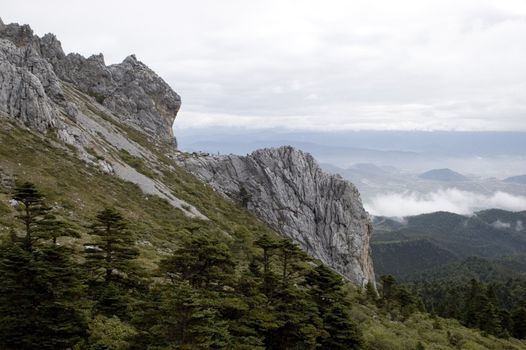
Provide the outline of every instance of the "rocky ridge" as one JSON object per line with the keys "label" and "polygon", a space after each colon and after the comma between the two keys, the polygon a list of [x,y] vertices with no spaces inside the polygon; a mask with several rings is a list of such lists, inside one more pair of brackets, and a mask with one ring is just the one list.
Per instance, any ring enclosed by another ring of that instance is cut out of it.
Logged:
{"label": "rocky ridge", "polygon": [[290,147],[258,150],[247,156],[228,155],[224,156],[196,155],[179,157],[179,162],[198,177],[229,198],[239,202],[273,228],[297,242],[304,250],[333,268],[347,278],[362,286],[370,281],[374,283],[374,275],[369,242],[372,232],[372,225],[368,215],[362,205],[359,193],[353,184],[337,176],[324,173],[311,155]]}
{"label": "rocky ridge", "polygon": [[[242,202],[254,213],[276,230],[298,242],[301,247],[359,285],[364,285],[374,279],[369,250],[371,226],[356,189],[352,184],[337,177],[324,174],[311,156],[290,148],[258,151],[247,157],[227,156],[221,157],[189,156],[177,151],[171,127],[181,104],[180,97],[157,75],[132,55],[119,64],[106,66],[102,55],[95,55],[85,58],[77,54],[64,54],[59,41],[51,33],[39,38],[28,25],[4,24],[0,21],[0,118],[11,119],[43,134],[51,132],[63,142],[73,147],[79,157],[89,164],[138,185],[145,194],[153,194],[165,199],[189,217],[206,220],[205,216],[189,203],[176,197],[163,181],[162,171],[174,170],[173,165],[167,165],[160,157],[179,158],[179,163],[226,196]],[[143,162],[148,169],[148,173],[132,164]]]}
{"label": "rocky ridge", "polygon": [[[58,40],[50,33],[41,38],[35,35],[28,25],[6,24],[0,21],[0,117],[11,119],[42,133],[52,130],[60,140],[76,148],[79,157],[88,163],[138,185],[145,193],[154,194],[165,199],[191,217],[206,219],[195,207],[174,196],[162,182],[140,173],[123,158],[123,152],[139,159],[145,159],[154,170],[159,159],[150,149],[157,147],[174,151],[176,144],[171,127],[180,107],[180,97],[157,75],[132,55],[119,64],[106,66],[101,55],[85,58],[77,54],[65,55]],[[134,142],[128,136],[132,129],[147,137],[150,147]]]}
{"label": "rocky ridge", "polygon": [[[63,88],[63,82],[70,83],[77,89],[91,96],[100,104],[119,117],[120,121],[145,133],[154,140],[175,144],[175,139],[171,128],[181,104],[181,99],[166,82],[133,55],[128,56],[122,63],[106,66],[102,54],[91,56],[87,58],[75,53],[65,54],[60,43],[53,34],[47,34],[41,38],[35,35],[29,26],[14,24],[4,25],[0,24],[0,62],[2,66],[2,90],[3,94],[0,107],[8,106],[4,110],[8,115],[19,118],[27,122],[38,120],[37,126],[41,128],[55,126],[51,121],[62,108],[66,115],[75,116],[74,107],[66,103]],[[26,107],[14,98],[30,98]],[[23,90],[22,94],[8,94],[16,89]],[[8,96],[11,100],[5,101]]]}

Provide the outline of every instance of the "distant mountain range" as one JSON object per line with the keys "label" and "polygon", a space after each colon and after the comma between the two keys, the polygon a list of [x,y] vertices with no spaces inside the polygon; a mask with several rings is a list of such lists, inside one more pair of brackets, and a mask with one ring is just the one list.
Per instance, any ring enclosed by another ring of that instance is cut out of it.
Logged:
{"label": "distant mountain range", "polygon": [[419,178],[428,180],[437,181],[453,182],[457,181],[459,182],[468,180],[468,178],[463,175],[448,168],[442,169],[433,169],[423,173],[419,175]]}
{"label": "distant mountain range", "polygon": [[[474,211],[497,207],[508,210],[521,210],[526,209],[526,193],[526,184],[510,179],[504,180],[493,177],[486,177],[470,174],[463,174],[449,168],[434,169],[419,173],[399,169],[393,166],[384,166],[368,163],[359,163],[346,168],[340,168],[330,164],[323,164],[323,168],[329,172],[338,174],[354,183],[361,193],[366,208],[374,215],[403,216],[443,210],[447,210],[463,214]],[[400,204],[396,211],[385,210],[386,204],[392,202],[395,198]],[[497,195],[504,197],[514,197],[513,200],[487,200]]]}
{"label": "distant mountain range", "polygon": [[[382,217],[375,217],[373,221],[374,231],[372,242],[373,259],[377,275],[391,274],[406,279],[432,269],[465,259],[469,257],[477,257],[489,259],[503,259],[511,256],[516,257],[526,254],[526,211],[518,212],[492,209],[478,212],[471,216],[466,216],[445,212],[438,212],[408,217],[400,221]],[[512,265],[523,264],[526,268],[526,261],[512,259]]]}
{"label": "distant mountain range", "polygon": [[526,175],[517,175],[519,176],[515,176],[509,177],[503,180],[504,182],[522,184],[526,184]]}
{"label": "distant mountain range", "polygon": [[437,132],[415,131],[349,131],[333,132],[278,129],[212,128],[177,129],[177,121],[174,126],[177,131],[179,148],[189,151],[202,151],[213,153],[245,155],[260,148],[290,145],[310,153],[321,163],[327,163],[344,169],[359,163],[371,163],[380,166],[393,166],[404,171],[419,174],[430,169],[439,168],[449,168],[464,174],[474,174],[481,177],[494,177],[503,178],[526,173],[526,132]]}

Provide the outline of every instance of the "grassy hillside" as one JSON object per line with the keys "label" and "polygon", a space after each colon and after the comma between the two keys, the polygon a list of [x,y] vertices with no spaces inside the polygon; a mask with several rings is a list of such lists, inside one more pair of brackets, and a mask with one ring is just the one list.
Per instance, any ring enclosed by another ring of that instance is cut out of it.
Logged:
{"label": "grassy hillside", "polygon": [[[158,177],[180,198],[197,207],[209,220],[191,219],[159,197],[145,194],[135,185],[108,174],[78,159],[75,149],[63,145],[50,134],[45,137],[3,120],[0,126],[0,176],[2,181],[0,197],[0,232],[5,241],[13,229],[20,229],[15,210],[9,203],[12,190],[10,180],[12,175],[19,181],[32,181],[44,193],[57,214],[81,232],[81,238],[59,238],[59,244],[74,247],[79,260],[83,260],[82,245],[91,239],[87,234],[89,224],[100,209],[110,205],[122,212],[129,223],[140,251],[139,262],[151,276],[157,276],[159,261],[181,247],[182,242],[193,236],[196,231],[205,232],[218,237],[226,244],[235,261],[236,274],[242,275],[252,257],[261,255],[260,248],[255,248],[254,241],[266,234],[277,239],[278,235],[238,205],[225,200],[208,187],[183,170],[177,167],[170,158],[160,156],[157,168],[152,171],[152,165],[132,156],[122,157],[139,171],[150,172],[152,177]],[[353,305],[351,313],[365,339],[362,348],[371,349],[415,349],[419,342],[427,349],[521,349],[526,347],[523,343],[517,340],[502,340],[487,336],[481,336],[480,332],[462,327],[456,322],[444,320],[437,321],[424,314],[416,313],[405,319],[400,318],[396,311],[387,312],[377,308],[352,286],[347,284],[347,298]],[[91,322],[91,334],[103,340],[136,334],[134,328],[128,323],[132,321],[95,318]],[[119,347],[108,347],[112,349],[132,349],[125,343],[120,343]],[[121,332],[117,335],[102,332],[108,328]],[[136,133],[137,142],[144,142],[141,135]],[[131,130],[128,137],[133,138],[135,134]],[[300,311],[304,315],[306,309]]]}
{"label": "grassy hillside", "polygon": [[[164,252],[172,250],[176,245],[178,240],[197,228],[223,233],[226,242],[234,246],[240,245],[249,246],[253,240],[256,232],[260,234],[267,233],[275,235],[268,227],[240,207],[223,199],[211,189],[180,168],[170,171],[166,170],[162,175],[176,195],[187,200],[197,207],[211,220],[201,220],[188,218],[179,210],[173,207],[165,200],[153,195],[146,195],[135,185],[108,174],[79,160],[75,155],[76,150],[66,147],[49,137],[45,137],[3,121],[0,132],[0,166],[5,174],[14,175],[18,181],[29,181],[34,183],[42,190],[57,209],[59,214],[76,226],[81,228],[86,226],[98,210],[107,206],[114,207],[122,212],[133,224],[133,228],[141,245],[141,251],[147,263],[155,262]],[[7,231],[15,225],[14,210],[7,205],[9,189],[4,187],[0,209],[4,215],[0,218],[3,230]],[[83,243],[82,239],[74,242],[79,246]],[[236,248],[241,255],[241,248]]]}

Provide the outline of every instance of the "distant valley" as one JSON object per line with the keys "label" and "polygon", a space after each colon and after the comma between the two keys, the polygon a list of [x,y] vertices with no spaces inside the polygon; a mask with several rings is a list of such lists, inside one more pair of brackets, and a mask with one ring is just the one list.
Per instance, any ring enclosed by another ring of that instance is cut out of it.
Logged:
{"label": "distant valley", "polygon": [[493,209],[476,212],[474,215],[466,216],[445,212],[438,212],[407,217],[400,221],[384,217],[375,217],[373,223],[375,230],[371,244],[377,276],[390,274],[402,279],[414,279],[432,270],[441,270],[444,266],[454,263],[459,263],[471,257],[477,257],[496,262],[503,268],[519,275],[526,274],[526,211],[514,212]]}

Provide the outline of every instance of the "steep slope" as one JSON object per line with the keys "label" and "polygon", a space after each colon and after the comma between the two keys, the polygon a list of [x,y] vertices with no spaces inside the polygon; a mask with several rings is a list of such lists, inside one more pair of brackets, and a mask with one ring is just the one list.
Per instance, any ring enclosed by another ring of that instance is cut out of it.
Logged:
{"label": "steep slope", "polygon": [[[249,262],[262,258],[262,250],[253,243],[264,234],[277,240],[278,234],[266,224],[232,201],[227,201],[221,195],[176,164],[173,158],[184,156],[173,149],[173,142],[159,138],[151,131],[143,132],[139,123],[117,111],[116,107],[105,102],[112,100],[111,96],[102,97],[71,81],[65,82],[51,58],[44,59],[38,47],[31,46],[39,40],[32,35],[29,27],[5,26],[0,23],[0,63],[0,239],[4,239],[19,228],[15,209],[10,201],[15,179],[34,182],[43,193],[57,215],[80,231],[81,238],[59,237],[58,244],[74,248],[74,253],[80,257],[84,243],[91,242],[87,228],[100,208],[111,206],[123,213],[140,254],[139,263],[146,270],[148,279],[156,286],[160,282],[158,264],[161,259],[169,257],[188,240],[200,235],[209,235],[219,239],[234,260],[236,277],[244,276],[249,269]],[[524,341],[498,339],[444,320],[442,329],[435,329],[432,324],[437,321],[424,314],[416,313],[406,320],[395,319],[370,304],[340,310],[351,313],[366,338],[364,348],[405,349],[416,348],[418,342],[429,348],[453,349],[450,333],[462,337],[470,348],[515,349],[524,348]],[[89,303],[82,304],[82,313],[88,313],[90,341],[97,337],[95,347],[85,347],[81,344],[79,348],[129,348],[130,336],[138,330],[135,340],[151,339],[148,327],[160,328],[172,321],[180,322],[186,315],[174,306],[182,293],[173,293],[165,313],[159,311],[159,299],[151,299],[141,293],[141,300],[130,308],[145,308],[146,324],[138,326],[136,321],[124,318],[100,318],[96,311],[86,310]],[[253,294],[254,282],[248,279],[234,290],[249,301],[227,298],[226,306],[232,318],[239,314],[241,320],[254,316],[263,321],[255,324],[257,330],[249,338],[261,337],[261,326],[275,327],[276,305]],[[183,294],[184,309],[199,307],[196,317],[225,328],[225,320],[214,317],[217,299],[186,299]],[[290,311],[310,318],[309,309],[304,307],[306,290],[304,283],[290,284],[294,292],[281,312],[288,317]],[[304,318],[288,318],[285,326],[294,323],[300,331],[318,331]],[[346,284],[344,293],[345,303],[364,296],[360,293],[352,293],[353,287]],[[314,264],[306,257],[300,268],[312,269]],[[31,35],[6,35],[4,31],[7,27],[8,31],[22,31]],[[274,256],[272,269],[282,262]],[[237,331],[245,331],[236,322],[231,321]],[[344,193],[352,187],[340,183]],[[233,293],[232,288],[222,288],[220,292]],[[144,88],[144,99],[153,98]],[[337,316],[337,322],[343,319],[341,311]],[[192,293],[203,293],[197,287]],[[241,348],[262,348],[249,345]],[[201,326],[199,332],[208,331]]]}
{"label": "steep slope", "polygon": [[[9,24],[0,28],[0,116],[18,121],[43,133],[50,132],[57,135],[58,139],[74,147],[79,157],[88,163],[137,185],[146,193],[153,194],[165,199],[191,217],[206,218],[196,208],[175,196],[166,185],[154,177],[140,171],[129,161],[137,157],[150,164],[151,173],[155,174],[160,161],[159,154],[165,150],[173,151],[175,142],[170,128],[180,104],[180,97],[153,72],[133,58],[129,58],[119,65],[106,67],[101,60],[95,69],[85,69],[85,60],[77,55],[64,56],[59,43],[51,34],[39,39],[27,25]],[[54,63],[61,75],[75,74],[76,79],[70,78],[72,84],[61,80],[50,62]],[[96,90],[84,84],[88,80],[107,87]],[[112,78],[103,84],[101,74]],[[106,94],[103,101],[99,98],[102,93]],[[128,103],[126,99],[133,99],[134,103]],[[73,56],[78,64],[71,63]],[[141,87],[147,85],[151,87],[145,89]],[[161,128],[165,133],[158,133]]]}
{"label": "steep slope", "polygon": [[358,190],[350,183],[338,177],[324,173],[315,161],[312,156],[290,147],[258,150],[245,157],[231,155],[227,156],[192,155],[178,157],[179,162],[205,182],[228,197],[243,204],[251,211],[272,227],[300,244],[302,248],[351,280],[363,286],[369,281],[375,281],[369,246],[372,228],[368,215],[363,208]]}
{"label": "steep slope", "polygon": [[[209,219],[195,204],[183,199],[171,183],[166,180],[166,174],[177,171],[173,158],[189,158],[176,150],[171,126],[180,107],[181,99],[164,81],[132,55],[119,64],[106,66],[101,54],[85,58],[77,54],[65,55],[58,40],[50,33],[39,39],[28,26],[10,24],[0,26],[0,63],[2,70],[0,77],[0,116],[20,122],[42,133],[56,134],[59,140],[74,147],[77,156],[88,164],[139,186],[144,193],[161,197],[190,218]],[[258,153],[264,161],[266,176],[255,176],[249,188],[259,188],[260,197],[255,196],[249,209],[258,207],[256,214],[276,230],[298,242],[309,253],[327,263],[356,283],[363,285],[374,278],[369,252],[370,225],[356,189],[345,181],[323,174],[312,158],[300,152],[290,150],[272,154],[262,151]],[[226,171],[225,178],[231,175]]]}
{"label": "steep slope", "polygon": [[[10,64],[11,76],[21,76],[23,85],[29,85],[33,90],[42,87],[45,93],[56,106],[52,107],[57,112],[57,107],[62,107],[68,116],[75,116],[74,106],[66,102],[61,81],[70,83],[77,89],[93,97],[101,104],[117,115],[121,121],[138,129],[157,141],[175,143],[171,127],[181,104],[180,97],[156,74],[132,55],[127,57],[122,63],[106,66],[102,54],[96,55],[86,58],[78,54],[64,54],[60,43],[53,34],[48,34],[41,38],[33,34],[31,28],[26,25],[10,24],[0,29],[0,38],[7,40],[2,42],[3,64]],[[39,114],[48,102],[40,89],[35,99],[42,99],[41,108],[31,102],[29,109]],[[7,114],[16,115],[17,111],[8,110]],[[11,90],[4,85],[6,91]],[[14,94],[13,97],[24,95]]]}

